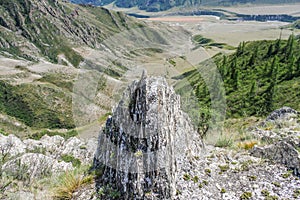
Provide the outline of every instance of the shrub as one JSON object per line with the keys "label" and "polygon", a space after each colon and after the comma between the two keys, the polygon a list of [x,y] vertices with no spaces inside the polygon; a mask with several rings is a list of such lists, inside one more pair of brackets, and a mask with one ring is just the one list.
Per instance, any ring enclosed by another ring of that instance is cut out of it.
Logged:
{"label": "shrub", "polygon": [[63,155],[61,156],[61,160],[63,160],[65,162],[71,162],[74,168],[75,167],[79,167],[81,165],[81,161],[77,158],[73,157],[75,156],[69,155]]}
{"label": "shrub", "polygon": [[221,138],[220,136],[215,144],[216,147],[222,147],[220,148],[231,147],[233,145],[233,141],[232,138],[229,138],[225,136],[221,136]]}

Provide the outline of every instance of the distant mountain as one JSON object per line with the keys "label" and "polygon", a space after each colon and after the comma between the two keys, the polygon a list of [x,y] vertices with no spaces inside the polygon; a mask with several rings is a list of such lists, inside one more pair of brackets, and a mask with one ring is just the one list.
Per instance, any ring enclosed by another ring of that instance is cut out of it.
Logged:
{"label": "distant mountain", "polygon": [[217,0],[215,1],[205,0],[153,0],[70,0],[71,2],[81,4],[88,4],[100,6],[106,5],[114,2],[116,6],[121,7],[128,8],[136,6],[142,10],[146,10],[152,12],[161,11],[169,9],[173,7],[182,6],[228,6],[237,4],[252,3],[256,4],[265,3],[269,4],[286,3],[293,3],[300,2],[300,0],[275,0],[277,1],[269,0]]}

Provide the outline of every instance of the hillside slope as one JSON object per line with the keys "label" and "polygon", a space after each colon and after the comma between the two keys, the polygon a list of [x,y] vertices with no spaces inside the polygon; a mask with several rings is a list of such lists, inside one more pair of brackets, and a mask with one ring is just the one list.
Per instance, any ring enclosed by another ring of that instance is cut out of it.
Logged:
{"label": "hillside slope", "polygon": [[[213,63],[208,61],[200,64],[198,68],[208,65],[216,65],[223,80],[226,96],[226,107],[227,117],[263,116],[275,109],[285,106],[289,106],[296,109],[300,110],[300,105],[297,100],[300,96],[300,40],[293,35],[287,40],[266,41],[244,42],[240,44],[235,53],[228,55],[217,54],[213,59]],[[181,78],[186,78],[193,88],[193,92],[197,97],[200,103],[209,106],[211,101],[210,94],[203,78],[197,69],[184,73]],[[178,91],[184,94],[185,86],[178,84],[177,87]],[[210,78],[210,84],[214,84],[215,79],[213,75],[209,74]]]}
{"label": "hillside slope", "polygon": [[80,6],[55,0],[44,0],[40,1],[34,0],[4,0],[0,2],[0,51],[3,55],[4,52],[31,60],[37,60],[40,55],[44,56],[52,62],[58,62],[57,56],[63,54],[71,64],[78,66],[82,58],[79,54],[74,51],[72,47],[80,45],[86,45],[92,47],[97,47],[105,39],[111,35],[131,27],[135,22],[120,12],[112,12],[102,8],[98,8],[87,6]]}
{"label": "hillside slope", "polygon": [[[5,120],[0,119],[1,131],[7,133],[17,130],[15,134],[25,136],[31,131],[20,130],[15,124],[20,124],[28,130],[32,128],[35,133],[43,129],[71,129],[91,123],[104,121],[101,117],[110,112],[120,88],[124,86],[125,82],[136,76],[136,72],[131,72],[124,79],[123,75],[132,69],[134,70],[145,62],[142,56],[149,58],[155,54],[164,53],[173,47],[176,51],[169,51],[173,53],[178,51],[176,44],[181,42],[185,46],[189,33],[181,28],[170,27],[159,24],[150,25],[120,12],[111,11],[99,7],[78,5],[55,0],[15,0],[11,1],[5,0],[0,2],[0,112]],[[74,99],[78,100],[77,105]]]}

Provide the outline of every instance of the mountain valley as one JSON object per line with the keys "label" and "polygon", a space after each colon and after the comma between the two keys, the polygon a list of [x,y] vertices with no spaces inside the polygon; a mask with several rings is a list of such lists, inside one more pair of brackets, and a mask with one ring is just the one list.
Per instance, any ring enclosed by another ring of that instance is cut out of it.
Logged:
{"label": "mountain valley", "polygon": [[[0,190],[0,199],[72,199],[76,200],[99,199],[229,199],[296,199],[300,198],[299,167],[300,106],[298,102],[300,95],[300,56],[299,1],[280,2],[256,1],[225,1],[213,3],[204,1],[114,1],[71,1],[78,4],[63,0],[1,0],[0,5]],[[161,148],[173,151],[174,141],[178,141],[176,157],[168,157],[169,171],[155,165],[152,171],[146,173],[153,152]],[[285,15],[283,20],[269,20],[270,15]],[[119,171],[111,168],[111,162],[127,169]],[[254,16],[268,16],[260,21]],[[253,15],[255,20],[245,18]],[[136,172],[129,173],[136,166]],[[167,184],[165,189],[159,184]],[[177,163],[171,159],[179,159]],[[107,5],[98,7],[92,5]]]}

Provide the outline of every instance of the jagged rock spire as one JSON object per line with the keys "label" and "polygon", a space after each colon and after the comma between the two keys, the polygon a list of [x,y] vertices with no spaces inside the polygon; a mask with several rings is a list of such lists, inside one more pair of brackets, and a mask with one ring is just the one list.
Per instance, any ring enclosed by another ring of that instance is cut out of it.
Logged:
{"label": "jagged rock spire", "polygon": [[173,88],[169,87],[165,79],[161,77],[148,77],[146,71],[144,71],[140,80],[132,83],[125,92],[122,99],[114,111],[112,117],[107,119],[106,125],[104,129],[100,134],[99,139],[98,149],[95,156],[95,167],[102,170],[103,174],[99,177],[97,184],[99,188],[109,185],[114,190],[118,191],[121,195],[120,199],[173,199],[176,192],[176,175],[182,163],[187,162],[187,157],[194,153],[199,153],[200,139],[192,127],[187,115],[180,110],[180,97],[174,93]]}

